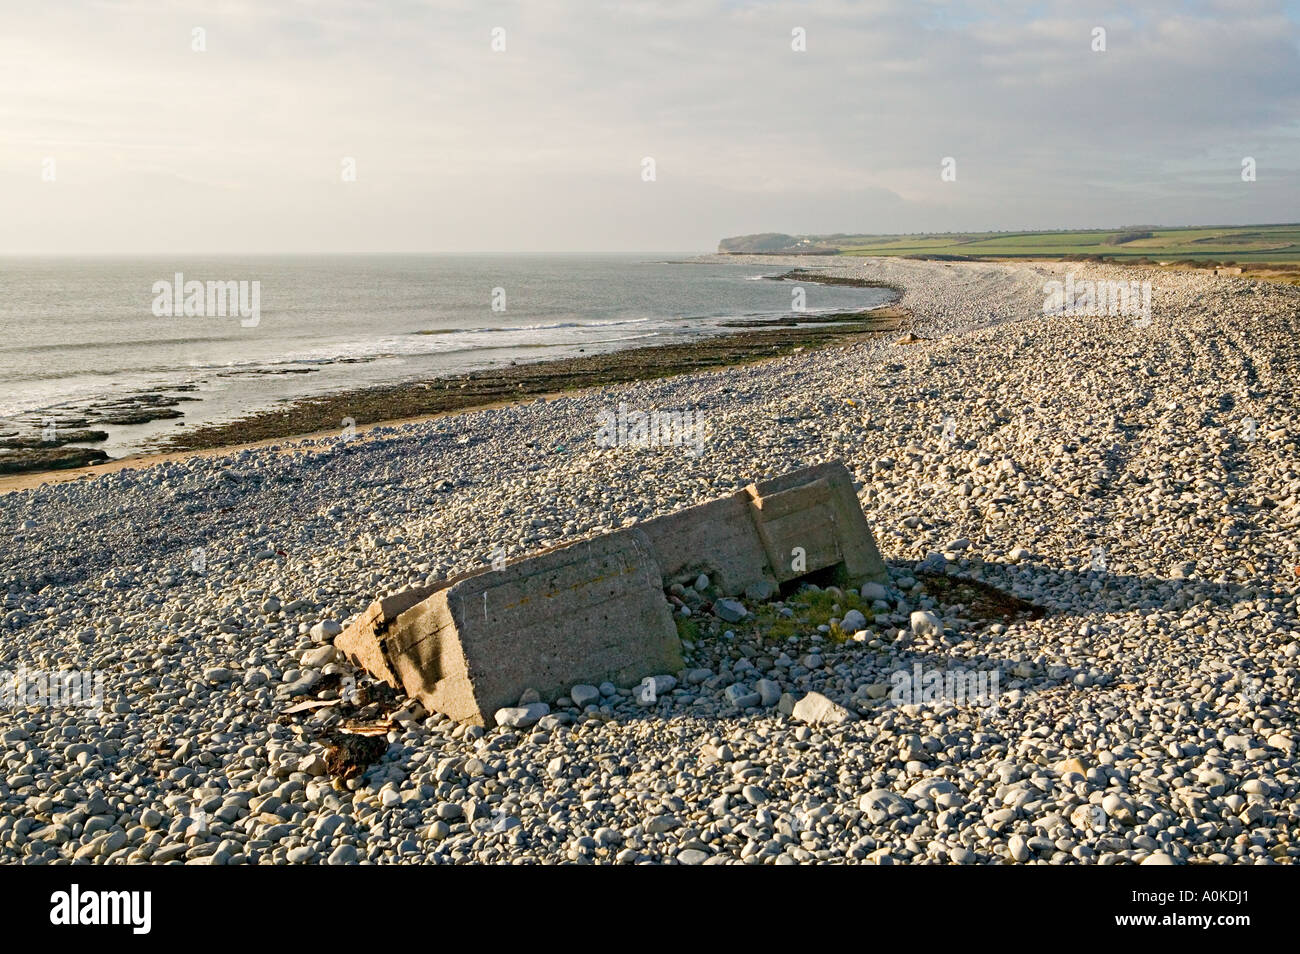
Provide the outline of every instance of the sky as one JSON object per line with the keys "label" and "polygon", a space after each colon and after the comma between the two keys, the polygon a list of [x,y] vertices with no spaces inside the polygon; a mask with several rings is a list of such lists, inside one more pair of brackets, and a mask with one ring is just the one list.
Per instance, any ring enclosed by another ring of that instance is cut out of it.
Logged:
{"label": "sky", "polygon": [[[0,0],[0,254],[563,252],[710,251],[723,236],[769,231],[793,233],[971,231],[1300,221],[1300,3],[1271,0],[1103,2],[1018,2],[657,0],[491,2],[487,0],[70,0],[36,3]],[[1242,181],[1244,158],[1255,159],[1256,181]],[[945,157],[955,160],[951,182],[941,177]],[[1105,51],[1094,50],[1097,27],[1105,30]]]}

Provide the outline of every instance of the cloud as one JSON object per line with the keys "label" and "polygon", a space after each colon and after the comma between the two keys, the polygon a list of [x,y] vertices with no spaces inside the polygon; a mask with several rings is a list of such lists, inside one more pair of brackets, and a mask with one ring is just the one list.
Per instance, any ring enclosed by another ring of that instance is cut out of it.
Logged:
{"label": "cloud", "polygon": [[[1123,4],[877,2],[734,3],[715,0],[597,5],[556,0],[488,5],[466,2],[359,2],[173,3],[156,0],[10,5],[0,15],[0,208],[0,252],[287,251],[706,250],[724,235],[755,231],[916,231],[1300,219],[1300,29],[1293,9],[1269,2]],[[1246,154],[1259,160],[1259,181],[1244,185],[1237,173]],[[940,182],[939,162],[957,158],[957,182]],[[340,179],[343,157],[356,158],[357,182]],[[656,159],[656,182],[639,177],[644,156]],[[506,51],[490,49],[492,27],[505,28]],[[57,159],[57,181],[40,181],[46,157]],[[794,27],[806,30],[807,52],[790,49]],[[1106,52],[1090,49],[1096,26],[1106,29]],[[206,52],[192,50],[193,29],[205,30]]]}

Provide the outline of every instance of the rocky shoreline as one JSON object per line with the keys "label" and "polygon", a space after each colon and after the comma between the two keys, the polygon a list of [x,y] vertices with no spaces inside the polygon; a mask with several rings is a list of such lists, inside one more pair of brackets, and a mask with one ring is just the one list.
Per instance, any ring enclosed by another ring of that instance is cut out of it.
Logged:
{"label": "rocky shoreline", "polygon": [[61,409],[56,413],[28,414],[17,419],[17,428],[0,433],[0,474],[27,473],[77,468],[110,460],[109,455],[102,450],[83,445],[105,442],[110,434],[101,428],[108,426],[136,425],[158,420],[181,419],[184,413],[176,405],[197,399],[183,392],[196,390],[193,385],[179,385],[169,390],[178,393],[143,392],[123,398],[90,402],[83,405]]}
{"label": "rocky shoreline", "polygon": [[[365,441],[331,437],[164,463],[0,496],[3,670],[103,674],[103,711],[72,705],[0,709],[0,860],[15,863],[789,863],[1290,864],[1300,855],[1296,709],[1300,678],[1299,290],[1231,278],[1113,267],[835,259],[828,273],[901,284],[913,341],[879,333],[746,365],[591,386],[559,396],[370,430]],[[891,574],[888,583],[715,602],[705,581],[671,588],[687,665],[656,677],[653,703],[618,685],[575,686],[563,698],[519,700],[536,718],[487,729],[458,725],[393,695],[339,659],[331,639],[375,598],[423,582],[704,502],[761,478],[837,457],[847,463]],[[1152,281],[1154,314],[1148,326],[1121,315],[1043,315],[1043,284],[1071,269],[1079,280]],[[704,454],[682,446],[600,446],[595,421],[617,405],[698,413],[709,429]],[[926,695],[932,673],[944,687],[966,678],[983,693]],[[805,267],[805,260],[754,258],[759,266]]]}
{"label": "rocky shoreline", "polygon": [[254,414],[236,421],[197,428],[172,436],[158,448],[162,452],[213,448],[343,429],[347,420],[360,427],[378,422],[393,422],[588,388],[664,377],[755,362],[801,350],[853,344],[900,328],[907,318],[904,311],[891,305],[865,312],[728,322],[727,327],[755,329],[699,339],[686,344],[658,345],[569,358],[496,367],[419,382],[360,389],[301,400],[281,409]]}
{"label": "rocky shoreline", "polygon": [[[850,343],[900,327],[907,320],[904,310],[888,305],[862,311],[825,314],[792,313],[789,317],[725,321],[722,327],[746,329],[677,345],[656,345],[569,358],[496,367],[420,381],[339,391],[298,401],[229,421],[196,427],[153,441],[142,457],[284,439],[376,423],[423,417],[598,385],[620,383],[751,362],[802,349]],[[72,469],[112,461],[105,451],[83,445],[106,441],[108,433],[96,428],[174,419],[184,427],[182,402],[194,400],[195,385],[180,385],[163,392],[144,392],[124,398],[59,409],[57,414],[33,414],[17,419],[18,428],[0,431],[0,475]],[[885,287],[875,281],[865,280],[826,282],[864,287]],[[276,373],[312,373],[315,369],[288,369]],[[795,272],[773,278],[799,277]]]}

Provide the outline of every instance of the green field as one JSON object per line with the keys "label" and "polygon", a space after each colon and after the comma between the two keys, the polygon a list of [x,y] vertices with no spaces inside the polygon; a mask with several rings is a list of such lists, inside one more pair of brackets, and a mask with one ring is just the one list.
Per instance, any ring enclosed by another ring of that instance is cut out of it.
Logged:
{"label": "green field", "polygon": [[1101,258],[1122,262],[1235,264],[1239,265],[1300,264],[1300,224],[1283,225],[1171,228],[1136,226],[1107,230],[1034,232],[924,233],[908,235],[786,235],[778,233],[723,239],[719,252],[777,254],[785,252],[954,259],[1030,259]]}

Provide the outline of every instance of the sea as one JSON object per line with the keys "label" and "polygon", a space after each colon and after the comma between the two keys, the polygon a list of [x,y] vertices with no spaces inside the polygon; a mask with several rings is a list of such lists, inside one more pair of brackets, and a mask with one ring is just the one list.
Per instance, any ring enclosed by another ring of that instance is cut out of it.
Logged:
{"label": "sea", "polygon": [[[728,319],[789,316],[797,283],[808,314],[862,310],[882,305],[892,297],[887,290],[769,280],[783,270],[746,263],[696,263],[685,254],[582,256],[345,256],[0,258],[0,433],[28,430],[42,421],[71,419],[105,404],[132,401],[138,394],[184,394],[183,418],[109,427],[109,441],[97,444],[113,457],[145,451],[181,428],[234,420],[296,399],[373,385],[422,380],[478,368],[665,343],[725,333]],[[186,315],[180,294],[190,282],[220,283],[230,291],[226,313],[204,293]],[[255,307],[236,314],[237,287]]]}

